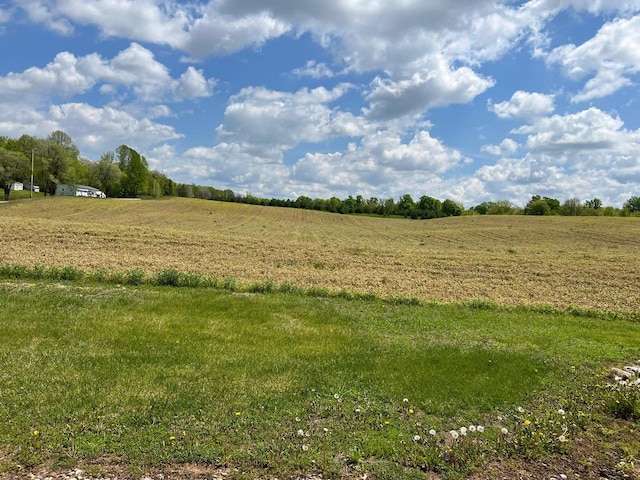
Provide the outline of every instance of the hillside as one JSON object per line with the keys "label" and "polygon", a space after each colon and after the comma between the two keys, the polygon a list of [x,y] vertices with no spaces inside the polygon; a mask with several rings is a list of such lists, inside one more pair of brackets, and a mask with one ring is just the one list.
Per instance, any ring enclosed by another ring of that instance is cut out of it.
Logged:
{"label": "hillside", "polygon": [[417,296],[426,300],[449,301],[484,299],[506,304],[545,304],[619,311],[638,311],[640,303],[640,223],[637,218],[496,216],[459,217],[426,221],[416,221],[339,215],[330,213],[176,198],[152,201],[101,200],[57,197],[0,204],[0,231],[5,246],[0,253],[0,262],[5,264],[74,266],[86,270],[129,270],[138,268],[150,273],[169,268],[234,278],[241,283],[269,279],[279,282],[288,281],[304,287],[346,288],[388,295]]}

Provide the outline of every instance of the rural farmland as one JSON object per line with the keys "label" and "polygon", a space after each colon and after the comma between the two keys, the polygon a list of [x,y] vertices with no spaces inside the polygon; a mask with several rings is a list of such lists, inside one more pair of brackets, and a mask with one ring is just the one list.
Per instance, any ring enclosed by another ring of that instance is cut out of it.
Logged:
{"label": "rural farmland", "polygon": [[269,279],[277,283],[289,282],[298,286],[354,290],[384,296],[400,295],[441,302],[456,302],[480,299],[508,305],[547,305],[624,312],[637,311],[640,300],[640,222],[635,218],[498,216],[459,217],[425,221],[374,218],[178,198],[154,201],[93,200],[55,197],[31,202],[18,202],[1,207],[0,230],[6,248],[0,253],[0,264],[71,266],[90,271],[101,268],[113,271],[140,269],[150,274],[169,268],[187,272],[197,272],[246,283]]}
{"label": "rural farmland", "polygon": [[[438,480],[512,478],[638,478],[640,386],[639,271],[640,223],[637,218],[476,216],[423,221],[346,215],[179,198],[137,201],[53,197],[0,205],[1,318],[0,381],[0,479],[82,479],[204,478],[249,480],[342,478]],[[198,284],[201,288],[173,288],[167,271],[218,281]]]}

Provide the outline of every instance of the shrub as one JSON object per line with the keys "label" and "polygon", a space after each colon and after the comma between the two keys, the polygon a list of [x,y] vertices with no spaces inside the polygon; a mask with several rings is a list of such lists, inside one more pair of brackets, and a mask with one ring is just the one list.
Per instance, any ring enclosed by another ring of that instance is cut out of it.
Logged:
{"label": "shrub", "polygon": [[0,265],[0,276],[8,278],[20,279],[29,278],[29,270],[26,266],[18,265]]}
{"label": "shrub", "polygon": [[165,269],[157,274],[154,281],[154,284],[160,286],[180,286],[181,282],[181,273],[174,269]]}
{"label": "shrub", "polygon": [[83,277],[84,273],[83,271],[75,267],[68,266],[64,267],[60,270],[60,279],[66,281],[74,281],[78,280]]}
{"label": "shrub", "polygon": [[145,277],[145,272],[139,269],[135,269],[130,271],[126,275],[126,284],[131,285],[140,285],[144,283]]}
{"label": "shrub", "polygon": [[109,281],[109,276],[107,270],[102,267],[90,273],[88,277],[90,281],[96,282],[99,283],[104,283],[108,281]]}

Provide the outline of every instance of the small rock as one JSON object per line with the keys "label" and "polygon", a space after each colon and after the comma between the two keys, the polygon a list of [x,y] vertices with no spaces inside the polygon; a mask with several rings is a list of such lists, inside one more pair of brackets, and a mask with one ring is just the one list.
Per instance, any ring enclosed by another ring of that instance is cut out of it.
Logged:
{"label": "small rock", "polygon": [[634,375],[629,372],[618,368],[612,368],[611,371],[611,375],[613,378],[618,377],[622,379],[630,380],[633,376]]}
{"label": "small rock", "polygon": [[637,375],[640,374],[640,366],[627,366],[623,367],[624,370]]}

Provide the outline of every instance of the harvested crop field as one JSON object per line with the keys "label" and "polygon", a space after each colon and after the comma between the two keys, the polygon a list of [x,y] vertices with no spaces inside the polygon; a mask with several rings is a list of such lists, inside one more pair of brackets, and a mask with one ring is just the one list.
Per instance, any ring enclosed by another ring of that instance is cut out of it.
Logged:
{"label": "harvested crop field", "polygon": [[478,216],[421,221],[350,216],[320,212],[178,198],[150,201],[103,200],[55,197],[0,205],[0,231],[4,246],[0,252],[0,264],[71,266],[87,271],[105,268],[110,271],[141,269],[150,274],[169,268],[233,278],[242,284],[270,279],[278,283],[287,281],[299,286],[355,290],[385,296],[400,295],[447,302],[481,299],[503,304],[570,306],[620,312],[638,312],[640,303],[640,218],[576,217]]}

